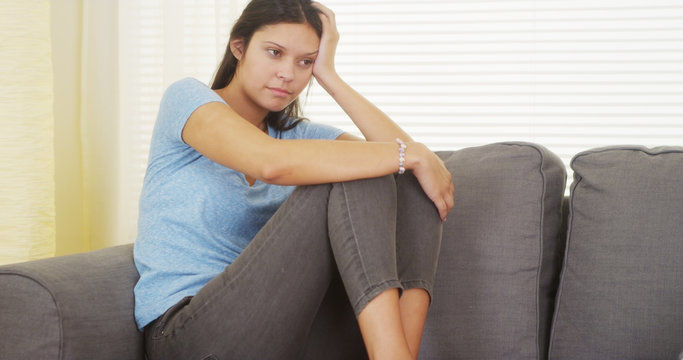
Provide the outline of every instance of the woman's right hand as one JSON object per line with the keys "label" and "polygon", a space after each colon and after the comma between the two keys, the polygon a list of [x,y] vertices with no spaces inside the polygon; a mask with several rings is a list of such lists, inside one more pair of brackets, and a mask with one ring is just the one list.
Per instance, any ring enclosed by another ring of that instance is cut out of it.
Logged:
{"label": "woman's right hand", "polygon": [[335,55],[340,36],[337,27],[334,12],[330,9],[318,2],[313,1],[312,5],[317,8],[320,12],[319,16],[322,24],[322,32],[319,49],[316,59],[313,66],[313,74],[317,81],[325,88],[326,81],[331,77],[338,76],[335,69]]}
{"label": "woman's right hand", "polygon": [[435,205],[442,220],[446,220],[447,215],[454,205],[454,187],[450,171],[446,168],[444,163],[435,153],[430,150],[423,144],[415,142],[408,142],[406,152],[406,168],[412,170],[425,193]]}

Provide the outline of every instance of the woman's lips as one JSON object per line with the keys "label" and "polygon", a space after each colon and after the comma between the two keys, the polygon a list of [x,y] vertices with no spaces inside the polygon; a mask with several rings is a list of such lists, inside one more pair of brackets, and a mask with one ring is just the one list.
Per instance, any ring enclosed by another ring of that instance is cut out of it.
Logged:
{"label": "woman's lips", "polygon": [[290,96],[291,94],[290,92],[284,89],[273,87],[268,87],[268,88],[271,92],[271,93],[277,97],[286,98]]}

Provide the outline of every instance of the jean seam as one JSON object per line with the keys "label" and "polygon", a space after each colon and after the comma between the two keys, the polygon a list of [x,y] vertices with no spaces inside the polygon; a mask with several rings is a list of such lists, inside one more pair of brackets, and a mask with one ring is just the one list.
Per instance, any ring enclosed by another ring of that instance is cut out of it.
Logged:
{"label": "jean seam", "polygon": [[173,305],[163,314],[159,317],[157,321],[153,322],[151,327],[152,333],[151,340],[158,340],[166,338],[170,335],[166,330],[170,322],[184,307],[188,305],[192,298],[191,296],[186,296]]}
{"label": "jean seam", "polygon": [[430,298],[430,304],[433,297],[433,283],[425,280],[417,279],[415,280],[400,280],[401,284],[404,290],[421,288],[426,291]]}
{"label": "jean seam", "polygon": [[432,284],[428,281],[421,279],[415,279],[413,280],[400,280],[401,283],[405,289],[407,289],[419,287],[426,289],[431,288]]}
{"label": "jean seam", "polygon": [[382,292],[372,295],[378,289],[382,289],[382,291],[387,289],[394,288],[402,289],[401,282],[397,279],[389,279],[381,282],[367,287],[357,299],[353,302],[352,306],[357,317],[363,309],[358,307],[365,302],[365,306],[377,295]]}
{"label": "jean seam", "polygon": [[372,283],[368,277],[368,273],[360,250],[360,246],[358,242],[358,238],[352,217],[351,210],[349,206],[349,199],[347,195],[345,183],[340,183],[342,187],[347,212],[350,225],[354,239],[354,243],[356,246],[356,253],[360,261],[363,272],[366,282],[369,286]]}

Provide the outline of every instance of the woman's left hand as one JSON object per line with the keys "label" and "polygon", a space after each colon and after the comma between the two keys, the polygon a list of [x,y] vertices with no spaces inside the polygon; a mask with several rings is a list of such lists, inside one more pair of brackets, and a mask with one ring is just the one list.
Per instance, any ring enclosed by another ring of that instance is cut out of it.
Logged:
{"label": "woman's left hand", "polygon": [[339,38],[339,33],[336,24],[335,15],[333,11],[318,2],[312,2],[313,5],[321,11],[320,17],[322,24],[322,34],[318,54],[313,67],[313,74],[321,84],[327,76],[336,76],[336,72],[334,63],[334,59]]}

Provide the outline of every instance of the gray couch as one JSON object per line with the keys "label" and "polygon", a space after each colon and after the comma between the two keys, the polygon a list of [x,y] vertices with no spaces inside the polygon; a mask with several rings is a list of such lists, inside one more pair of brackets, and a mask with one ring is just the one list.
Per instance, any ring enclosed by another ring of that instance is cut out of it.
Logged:
{"label": "gray couch", "polygon": [[[445,226],[434,297],[423,341],[420,359],[676,359],[683,348],[683,147],[646,148],[629,146],[594,149],[576,155],[572,162],[574,177],[570,197],[565,197],[565,170],[559,158],[541,146],[525,143],[500,143],[439,154],[453,168],[457,202]],[[143,338],[134,325],[132,289],[138,276],[132,260],[131,244],[86,253],[0,267],[0,359],[143,359]]]}

